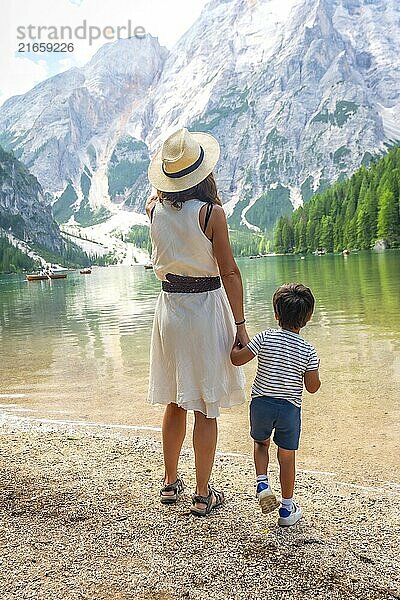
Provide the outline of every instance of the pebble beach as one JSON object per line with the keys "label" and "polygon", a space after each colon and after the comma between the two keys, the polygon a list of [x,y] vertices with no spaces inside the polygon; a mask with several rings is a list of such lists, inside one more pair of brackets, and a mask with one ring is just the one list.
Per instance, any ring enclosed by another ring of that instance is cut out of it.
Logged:
{"label": "pebble beach", "polygon": [[[180,468],[187,486],[185,494],[176,506],[161,506],[158,496],[162,474],[162,453],[159,441],[105,428],[43,423],[5,415],[0,419],[0,596],[2,600],[154,600],[191,599],[195,600],[328,599],[392,600],[400,598],[400,566],[398,556],[400,526],[400,486],[393,483],[359,486],[337,481],[334,474],[302,471],[299,464],[295,495],[304,512],[304,518],[293,527],[282,529],[277,524],[277,513],[261,515],[255,496],[251,456],[217,453],[212,482],[226,493],[226,504],[205,518],[191,517],[189,510],[194,483],[193,455],[188,449],[183,452]],[[274,466],[271,472],[272,483],[278,493],[278,474]]]}

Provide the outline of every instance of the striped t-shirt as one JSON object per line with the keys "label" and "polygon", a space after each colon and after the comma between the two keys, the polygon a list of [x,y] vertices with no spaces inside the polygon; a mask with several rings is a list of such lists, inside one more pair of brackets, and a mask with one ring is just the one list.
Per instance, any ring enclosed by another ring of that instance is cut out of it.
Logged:
{"label": "striped t-shirt", "polygon": [[252,397],[268,396],[287,400],[297,406],[301,406],[302,398],[304,373],[308,371],[317,370],[319,366],[319,359],[313,346],[296,333],[282,329],[270,329],[256,334],[248,344],[248,348],[258,357],[258,366],[256,376],[252,388]]}

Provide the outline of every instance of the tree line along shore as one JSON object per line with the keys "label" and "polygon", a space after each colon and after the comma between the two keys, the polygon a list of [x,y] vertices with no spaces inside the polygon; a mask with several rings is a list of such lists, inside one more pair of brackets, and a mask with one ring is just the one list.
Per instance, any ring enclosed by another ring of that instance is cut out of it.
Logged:
{"label": "tree line along shore", "polygon": [[[383,158],[378,159],[368,167],[363,166],[348,179],[338,182],[324,191],[313,196],[310,200],[290,214],[281,216],[277,222],[272,236],[265,232],[255,232],[244,229],[230,229],[231,245],[235,256],[258,256],[270,253],[282,254],[315,252],[319,248],[328,253],[345,251],[371,249],[378,240],[383,240],[385,246],[392,248],[400,248],[400,147],[391,149]],[[0,218],[0,273],[20,272],[39,268],[37,263],[9,241],[5,232],[1,233],[4,225]],[[51,262],[59,262],[71,267],[82,267],[90,263],[102,265],[115,263],[112,256],[100,257],[91,257],[66,242],[64,255],[56,255],[43,248],[33,248]],[[124,241],[132,243],[151,254],[151,245],[148,226],[136,225],[124,237]]]}
{"label": "tree line along shore", "polygon": [[312,197],[309,202],[296,210],[290,215],[280,217],[274,232],[274,250],[278,253],[303,253],[312,252],[321,247],[327,252],[339,252],[347,250],[372,248],[377,240],[381,240],[390,248],[400,248],[400,148],[396,147],[385,156],[367,168],[363,166],[347,180],[339,182],[323,192]]}

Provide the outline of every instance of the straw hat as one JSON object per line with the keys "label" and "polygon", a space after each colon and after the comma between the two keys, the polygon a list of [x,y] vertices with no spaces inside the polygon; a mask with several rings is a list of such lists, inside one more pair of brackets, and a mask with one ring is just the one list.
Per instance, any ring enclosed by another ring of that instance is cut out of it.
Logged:
{"label": "straw hat", "polygon": [[157,190],[168,192],[177,192],[186,190],[196,185],[205,179],[213,170],[218,160],[220,153],[219,142],[211,134],[196,132],[189,132],[185,127],[175,132],[165,140],[162,147],[151,161],[148,171],[148,176],[151,183]]}

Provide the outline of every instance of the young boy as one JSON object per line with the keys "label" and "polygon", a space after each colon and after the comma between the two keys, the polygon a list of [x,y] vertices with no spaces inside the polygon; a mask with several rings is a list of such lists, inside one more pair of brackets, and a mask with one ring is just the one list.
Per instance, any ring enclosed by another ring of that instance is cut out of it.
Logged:
{"label": "young boy", "polygon": [[312,317],[315,301],[311,290],[302,284],[290,283],[279,287],[274,294],[273,301],[275,317],[279,324],[280,329],[269,329],[257,334],[244,348],[239,343],[232,348],[231,359],[235,366],[243,365],[258,355],[258,369],[252,388],[252,398],[250,406],[251,437],[254,441],[254,457],[257,479],[257,494],[263,513],[272,512],[279,504],[269,484],[267,472],[269,459],[270,437],[274,429],[273,440],[278,447],[278,459],[280,467],[280,478],[282,498],[278,522],[279,526],[291,526],[302,517],[301,509],[293,500],[295,476],[295,452],[298,448],[300,435],[303,382],[308,392],[314,393],[320,388],[319,369],[319,359],[313,346],[306,341],[299,335],[300,331]]}

